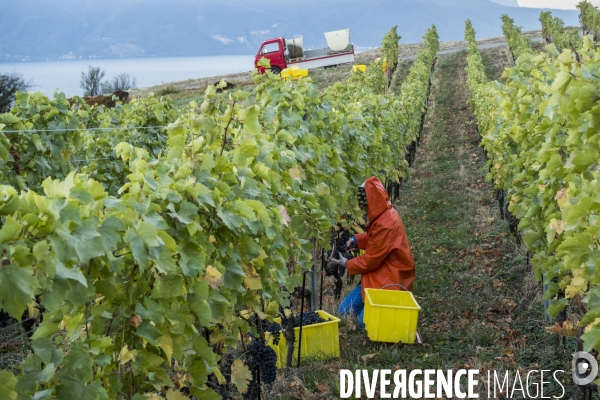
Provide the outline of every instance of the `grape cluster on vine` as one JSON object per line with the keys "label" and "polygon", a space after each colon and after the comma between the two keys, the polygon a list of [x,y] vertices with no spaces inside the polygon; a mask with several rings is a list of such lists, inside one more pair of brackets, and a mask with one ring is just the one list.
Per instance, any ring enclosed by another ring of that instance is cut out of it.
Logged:
{"label": "grape cluster on vine", "polygon": [[274,382],[276,378],[276,368],[277,356],[274,350],[270,347],[266,345],[264,341],[253,340],[248,347],[249,361],[249,366],[251,370],[260,369],[260,378],[263,383],[270,384]]}
{"label": "grape cluster on vine", "polygon": [[235,358],[232,353],[227,353],[222,356],[220,364],[220,370],[227,384],[219,386],[219,394],[223,400],[228,400],[232,399],[231,394],[233,387],[231,383],[231,379],[232,365]]}
{"label": "grape cluster on vine", "polygon": [[274,322],[273,322],[268,325],[267,330],[272,336],[272,340],[273,344],[277,346],[278,345],[280,341],[282,328],[281,324]]}

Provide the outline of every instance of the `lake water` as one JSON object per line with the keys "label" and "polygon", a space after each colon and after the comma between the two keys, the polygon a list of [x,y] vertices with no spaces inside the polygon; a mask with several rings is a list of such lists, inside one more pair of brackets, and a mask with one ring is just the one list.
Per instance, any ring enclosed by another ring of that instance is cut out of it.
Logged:
{"label": "lake water", "polygon": [[63,91],[68,97],[83,94],[83,90],[79,87],[82,72],[88,72],[88,66],[100,67],[106,72],[104,79],[112,80],[112,77],[124,73],[136,78],[137,87],[146,87],[160,84],[248,71],[253,69],[254,55],[240,55],[236,56],[173,57],[163,58],[109,59],[95,59],[37,62],[7,63],[0,63],[0,72],[18,72],[27,80],[31,80],[35,86],[29,90],[34,91],[40,91],[51,97],[55,90]]}

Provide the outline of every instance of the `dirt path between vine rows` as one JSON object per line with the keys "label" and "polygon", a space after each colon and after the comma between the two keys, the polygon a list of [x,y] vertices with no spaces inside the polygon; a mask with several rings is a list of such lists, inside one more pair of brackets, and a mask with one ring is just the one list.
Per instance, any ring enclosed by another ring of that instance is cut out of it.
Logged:
{"label": "dirt path between vine rows", "polygon": [[[414,294],[422,309],[419,316],[419,329],[424,341],[423,346],[371,342],[351,319],[343,319],[340,325],[340,359],[329,361],[307,361],[298,369],[280,371],[276,384],[268,392],[268,398],[307,399],[339,398],[339,369],[480,369],[480,394],[487,398],[485,378],[488,370],[526,372],[535,369],[568,369],[573,342],[556,348],[553,336],[545,332],[541,286],[534,278],[531,268],[527,263],[524,250],[516,245],[508,230],[508,224],[501,220],[491,184],[485,181],[486,163],[473,116],[466,103],[470,96],[466,76],[466,51],[440,56],[437,63],[423,137],[412,172],[412,177],[404,186],[397,207],[406,228],[417,265],[417,275]],[[484,58],[489,75],[500,75],[506,59],[506,49],[496,48],[485,51]],[[570,374],[559,375],[567,389],[566,398],[579,397],[572,387]],[[545,392],[559,396],[562,390],[553,380],[553,385],[545,385]],[[324,301],[326,311],[335,312],[337,303]]]}

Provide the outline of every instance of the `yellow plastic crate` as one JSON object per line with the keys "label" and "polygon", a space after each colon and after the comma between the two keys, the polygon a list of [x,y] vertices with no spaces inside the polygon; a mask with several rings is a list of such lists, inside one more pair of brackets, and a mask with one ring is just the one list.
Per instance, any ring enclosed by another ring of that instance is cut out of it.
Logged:
{"label": "yellow plastic crate", "polygon": [[291,69],[289,68],[284,68],[280,73],[280,75],[282,78],[287,80],[288,79],[291,77]]}
{"label": "yellow plastic crate", "polygon": [[280,75],[284,80],[297,79],[308,76],[308,70],[304,69],[301,69],[297,66],[291,66],[291,67],[283,69],[280,74]]}
{"label": "yellow plastic crate", "polygon": [[[325,359],[326,358],[337,358],[340,356],[339,337],[339,325],[340,319],[320,310],[316,310],[320,317],[326,320],[331,319],[331,321],[305,326],[302,331],[302,337],[301,360],[310,357]],[[282,332],[278,346],[273,344],[271,335],[267,344],[274,350],[277,355],[277,368],[285,366],[287,355],[287,344]],[[299,331],[299,327],[294,328],[296,341],[294,348],[294,354],[293,359],[297,362]],[[274,318],[274,322],[281,323],[281,318]]]}
{"label": "yellow plastic crate", "polygon": [[299,78],[308,76],[308,70],[306,69],[297,69],[299,70],[292,71],[292,73],[296,79],[300,79]]}
{"label": "yellow plastic crate", "polygon": [[417,332],[418,315],[421,308],[416,301],[412,293],[408,291],[386,290],[367,288],[365,291],[365,306],[364,321],[367,331],[368,336],[372,341],[414,344]]}

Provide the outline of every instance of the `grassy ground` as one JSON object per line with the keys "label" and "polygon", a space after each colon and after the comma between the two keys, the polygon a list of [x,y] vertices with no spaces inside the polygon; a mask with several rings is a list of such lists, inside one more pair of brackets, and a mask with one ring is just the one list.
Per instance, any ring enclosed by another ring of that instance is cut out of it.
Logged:
{"label": "grassy ground", "polygon": [[5,327],[0,327],[0,370],[6,370],[16,372],[18,364],[28,355],[32,353],[30,343],[22,327],[15,320],[10,320]]}
{"label": "grassy ground", "polygon": [[481,51],[482,58],[484,63],[486,75],[489,80],[499,80],[505,68],[508,68],[512,66],[512,56],[507,46],[502,46],[502,47],[487,49]]}
{"label": "grassy ground", "polygon": [[[442,56],[438,61],[432,89],[431,106],[427,115],[423,141],[418,151],[412,178],[406,183],[396,207],[403,218],[417,266],[417,275],[414,294],[422,309],[419,318],[419,330],[425,340],[422,346],[370,342],[363,330],[357,329],[353,319],[343,319],[340,328],[340,359],[327,362],[320,361],[306,362],[298,369],[280,371],[277,381],[269,393],[269,398],[298,399],[339,398],[339,369],[427,369],[480,369],[480,391],[483,395],[488,370],[526,372],[532,369],[568,370],[573,344],[568,342],[562,352],[554,347],[554,338],[544,330],[541,288],[534,278],[524,253],[509,235],[506,222],[500,220],[491,185],[485,182],[485,160],[479,141],[474,119],[465,103],[469,97],[465,74],[466,52]],[[485,57],[490,77],[496,77],[502,72],[501,49],[491,49]],[[566,398],[575,398],[569,372],[559,375],[567,388]],[[561,388],[555,383],[547,387],[545,393],[561,394]],[[334,311],[338,304],[328,298],[323,309]]]}

